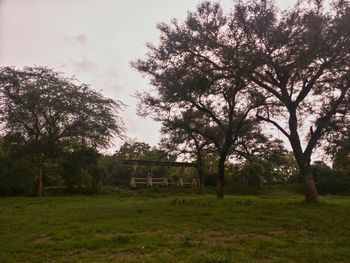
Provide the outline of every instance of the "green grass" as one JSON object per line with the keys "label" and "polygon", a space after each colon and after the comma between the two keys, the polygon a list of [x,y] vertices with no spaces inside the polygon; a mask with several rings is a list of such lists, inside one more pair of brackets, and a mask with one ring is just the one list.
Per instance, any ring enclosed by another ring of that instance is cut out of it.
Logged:
{"label": "green grass", "polygon": [[204,196],[193,194],[189,189],[183,192],[158,190],[152,191],[143,190],[136,192],[124,192],[105,195],[89,196],[69,196],[45,197],[41,199],[25,197],[7,198],[0,198],[0,262],[140,262],[250,262],[350,262],[350,197],[323,197],[319,204],[308,204],[303,201],[303,197],[298,195],[228,196],[222,201],[217,201],[214,195],[210,194]]}

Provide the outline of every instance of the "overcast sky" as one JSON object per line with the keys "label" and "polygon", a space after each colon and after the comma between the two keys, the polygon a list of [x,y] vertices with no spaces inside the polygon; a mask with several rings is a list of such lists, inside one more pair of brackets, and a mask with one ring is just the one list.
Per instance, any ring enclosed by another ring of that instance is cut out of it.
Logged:
{"label": "overcast sky", "polygon": [[[146,51],[145,42],[158,43],[159,34],[155,25],[160,22],[169,22],[173,17],[183,21],[189,10],[194,10],[200,0],[54,0],[0,0],[0,66],[18,66],[46,65],[69,76],[75,76],[79,81],[90,84],[92,88],[101,91],[105,96],[122,101],[129,106],[122,114],[127,130],[127,137],[136,138],[155,146],[159,139],[159,124],[149,119],[141,118],[136,115],[136,99],[133,97],[136,91],[146,90],[150,88],[148,80],[143,78],[140,74],[130,67],[130,61],[144,56]],[[288,8],[295,0],[277,1],[282,8]],[[221,0],[224,9],[229,10],[232,6],[232,0]],[[116,141],[117,147],[122,142]]]}

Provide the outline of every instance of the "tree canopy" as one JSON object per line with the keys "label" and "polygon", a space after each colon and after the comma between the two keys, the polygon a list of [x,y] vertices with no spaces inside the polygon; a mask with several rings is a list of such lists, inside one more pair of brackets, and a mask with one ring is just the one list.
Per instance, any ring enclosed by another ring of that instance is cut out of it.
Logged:
{"label": "tree canopy", "polygon": [[180,24],[175,20],[169,25],[159,23],[158,28],[161,32],[161,41],[159,46],[149,45],[149,51],[145,59],[134,62],[133,66],[150,78],[152,85],[156,88],[155,92],[140,94],[140,113],[150,115],[156,120],[166,123],[187,123],[186,131],[199,135],[205,140],[209,140],[214,147],[219,157],[217,193],[218,198],[223,198],[224,176],[224,165],[231,152],[233,146],[238,140],[251,126],[249,120],[252,110],[262,103],[255,95],[256,89],[249,87],[249,81],[237,65],[231,63],[230,56],[234,56],[239,59],[242,47],[237,38],[230,38],[231,34],[228,28],[229,24],[219,5],[205,2],[199,5],[196,12],[191,12],[184,23]]}
{"label": "tree canopy", "polygon": [[265,121],[277,127],[288,139],[291,145],[300,170],[304,177],[306,200],[311,201],[317,201],[317,191],[310,170],[311,156],[321,139],[331,132],[339,130],[339,126],[344,125],[349,114],[350,76],[349,68],[350,54],[350,4],[345,1],[336,1],[329,6],[322,1],[301,1],[293,8],[283,13],[278,10],[272,1],[247,1],[236,4],[232,23],[238,24],[242,33],[242,39],[246,44],[247,64],[242,66],[247,67],[250,80],[259,87],[266,101],[265,105],[257,113],[258,119]]}
{"label": "tree canopy", "polygon": [[222,196],[223,164],[241,135],[252,132],[244,128],[254,112],[257,119],[277,127],[289,140],[297,163],[305,183],[305,197],[309,202],[317,201],[317,192],[310,168],[311,157],[321,140],[331,133],[336,132],[347,122],[349,114],[350,80],[350,4],[346,1],[335,1],[328,5],[322,1],[300,1],[290,10],[281,12],[272,1],[262,0],[258,1],[240,1],[235,4],[233,12],[224,14],[219,5],[208,2],[201,3],[195,11],[189,13],[187,18],[183,23],[173,20],[169,25],[162,23],[157,26],[161,33],[160,43],[156,45],[148,44],[149,51],[145,58],[134,62],[133,66],[149,77],[155,91],[139,95],[142,113],[149,114],[156,120],[162,121],[188,118],[192,131],[210,140],[215,146],[220,157],[218,173],[218,197]]}
{"label": "tree canopy", "polygon": [[9,67],[3,67],[0,71],[1,117],[4,127],[4,133],[9,140],[33,154],[36,160],[38,183],[38,195],[42,196],[42,168],[44,160],[62,149],[73,148],[79,146],[104,147],[110,144],[111,140],[114,136],[123,136],[124,130],[123,122],[118,115],[123,106],[122,102],[114,101],[93,90],[87,84],[79,84],[72,79],[66,78],[59,73],[45,67],[28,67],[21,69],[17,69]]}

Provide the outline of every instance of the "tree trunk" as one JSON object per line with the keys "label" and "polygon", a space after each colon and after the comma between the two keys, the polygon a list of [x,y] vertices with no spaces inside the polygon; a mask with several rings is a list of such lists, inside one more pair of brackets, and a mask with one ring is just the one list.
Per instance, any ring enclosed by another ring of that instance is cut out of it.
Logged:
{"label": "tree trunk", "polygon": [[43,161],[41,156],[39,155],[37,158],[37,165],[37,195],[38,197],[42,197],[43,191]]}
{"label": "tree trunk", "polygon": [[224,197],[224,170],[225,162],[226,158],[221,156],[219,160],[218,166],[218,170],[217,187],[217,199],[223,199]]}
{"label": "tree trunk", "polygon": [[289,140],[293,149],[293,152],[300,171],[300,174],[304,181],[304,190],[305,198],[307,202],[318,202],[318,196],[313,176],[311,172],[310,166],[311,158],[311,150],[308,156],[304,153],[302,149],[299,135],[297,131],[298,125],[297,127],[298,121],[297,123],[296,109],[294,108],[290,113],[289,125],[291,132]]}
{"label": "tree trunk", "polygon": [[313,203],[318,201],[318,195],[314,180],[313,176],[309,167],[303,167],[300,171],[302,177],[304,181],[304,189],[305,199],[308,203],[309,202]]}

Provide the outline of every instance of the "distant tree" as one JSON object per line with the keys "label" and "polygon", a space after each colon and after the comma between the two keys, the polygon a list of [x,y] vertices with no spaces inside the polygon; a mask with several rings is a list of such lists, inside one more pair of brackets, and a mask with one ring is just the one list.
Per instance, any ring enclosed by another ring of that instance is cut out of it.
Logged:
{"label": "distant tree", "polygon": [[77,84],[75,80],[63,77],[62,75],[44,67],[26,67],[22,69],[17,69],[3,66],[0,70],[1,117],[6,135],[29,153],[34,156],[37,172],[37,195],[42,197],[43,187],[43,164],[46,159],[63,149],[73,148],[79,145],[93,147],[106,147],[114,136],[122,136],[124,131],[122,119],[117,115],[124,105],[120,102],[108,99],[85,84]]}
{"label": "distant tree", "polygon": [[333,142],[329,148],[329,150],[333,158],[333,168],[339,170],[341,170],[345,172],[350,176],[350,127],[347,127],[343,133],[335,140]]}
{"label": "distant tree", "polygon": [[333,169],[322,162],[316,162],[311,165],[311,170],[314,176],[316,184],[321,195],[322,194],[350,194],[350,173],[347,172],[341,169]]}
{"label": "distant tree", "polygon": [[33,164],[33,158],[28,154],[24,154],[21,152],[17,151],[17,148],[7,144],[7,138],[0,138],[0,195],[32,194],[35,181],[35,167]]}
{"label": "distant tree", "polygon": [[[205,140],[209,140],[214,147],[219,159],[217,170],[217,198],[224,198],[224,183],[225,163],[231,152],[233,146],[241,135],[247,131],[246,121],[255,107],[260,103],[260,98],[255,96],[254,88],[248,88],[248,83],[238,65],[241,58],[240,51],[242,47],[238,37],[234,34],[227,34],[230,26],[219,5],[205,2],[198,6],[197,11],[189,14],[185,22],[181,24],[174,20],[171,25],[159,24],[158,28],[161,32],[161,43],[157,46],[149,45],[149,52],[144,60],[138,60],[132,64],[135,68],[149,77],[152,85],[156,88],[155,92],[140,94],[140,105],[142,114],[149,115],[154,119],[161,122],[168,119],[173,120],[181,120],[186,113],[186,122],[191,124],[191,133],[199,135]],[[236,61],[227,60],[228,55],[236,57]]]}
{"label": "distant tree", "polygon": [[196,163],[196,167],[199,179],[200,192],[204,193],[204,158],[206,153],[213,150],[211,146],[211,141],[199,134],[193,131],[193,127],[194,123],[186,118],[186,114],[183,114],[182,118],[176,118],[172,120],[171,119],[163,120],[161,132],[162,132],[162,138],[160,144],[161,149],[177,155],[183,155],[188,158],[194,159]]}
{"label": "distant tree", "polygon": [[149,144],[135,140],[130,140],[125,142],[115,154],[117,158],[121,160],[132,159],[137,160],[144,159],[147,154],[151,151],[151,147]]}
{"label": "distant tree", "polygon": [[[266,105],[259,110],[257,115],[259,119],[275,126],[288,138],[305,185],[305,196],[307,201],[316,203],[318,196],[310,166],[312,154],[322,139],[330,132],[339,130],[339,126],[346,124],[349,111],[350,79],[350,5],[348,1],[332,1],[330,5],[326,6],[326,1],[299,1],[295,8],[280,13],[272,1],[260,0],[262,1],[240,1],[236,6],[234,14],[231,18],[230,24],[235,25],[239,28],[241,42],[246,48],[246,59],[241,67],[245,69],[250,76],[250,80],[258,86],[266,99]],[[237,48],[233,44],[232,51]]]}
{"label": "distant tree", "polygon": [[[121,185],[125,186],[129,184],[131,173],[132,175],[133,170],[131,166],[123,164],[123,160],[124,161],[128,159],[139,160],[148,160],[169,161],[173,161],[175,157],[171,155],[163,150],[152,147],[149,144],[135,140],[127,140],[115,153],[114,155],[107,158],[106,163],[107,170],[108,174],[108,183],[115,185]],[[155,176],[163,176],[167,172],[165,167],[153,166],[155,167],[148,166],[144,166],[137,169],[138,173],[144,176],[151,170]]]}
{"label": "distant tree", "polygon": [[264,183],[280,183],[289,181],[297,175],[297,165],[293,157],[292,152],[287,151],[282,141],[263,134],[259,127],[240,138],[238,145],[233,151],[237,152],[236,156],[242,157],[246,163],[248,162],[259,163],[265,166],[267,172],[264,175]]}
{"label": "distant tree", "polygon": [[102,188],[103,181],[106,174],[105,168],[102,164],[101,160],[101,156],[96,149],[91,148],[87,147],[81,147],[73,151],[64,153],[61,158],[60,164],[61,168],[61,173],[65,184],[69,192],[90,193],[97,193],[101,192]]}

